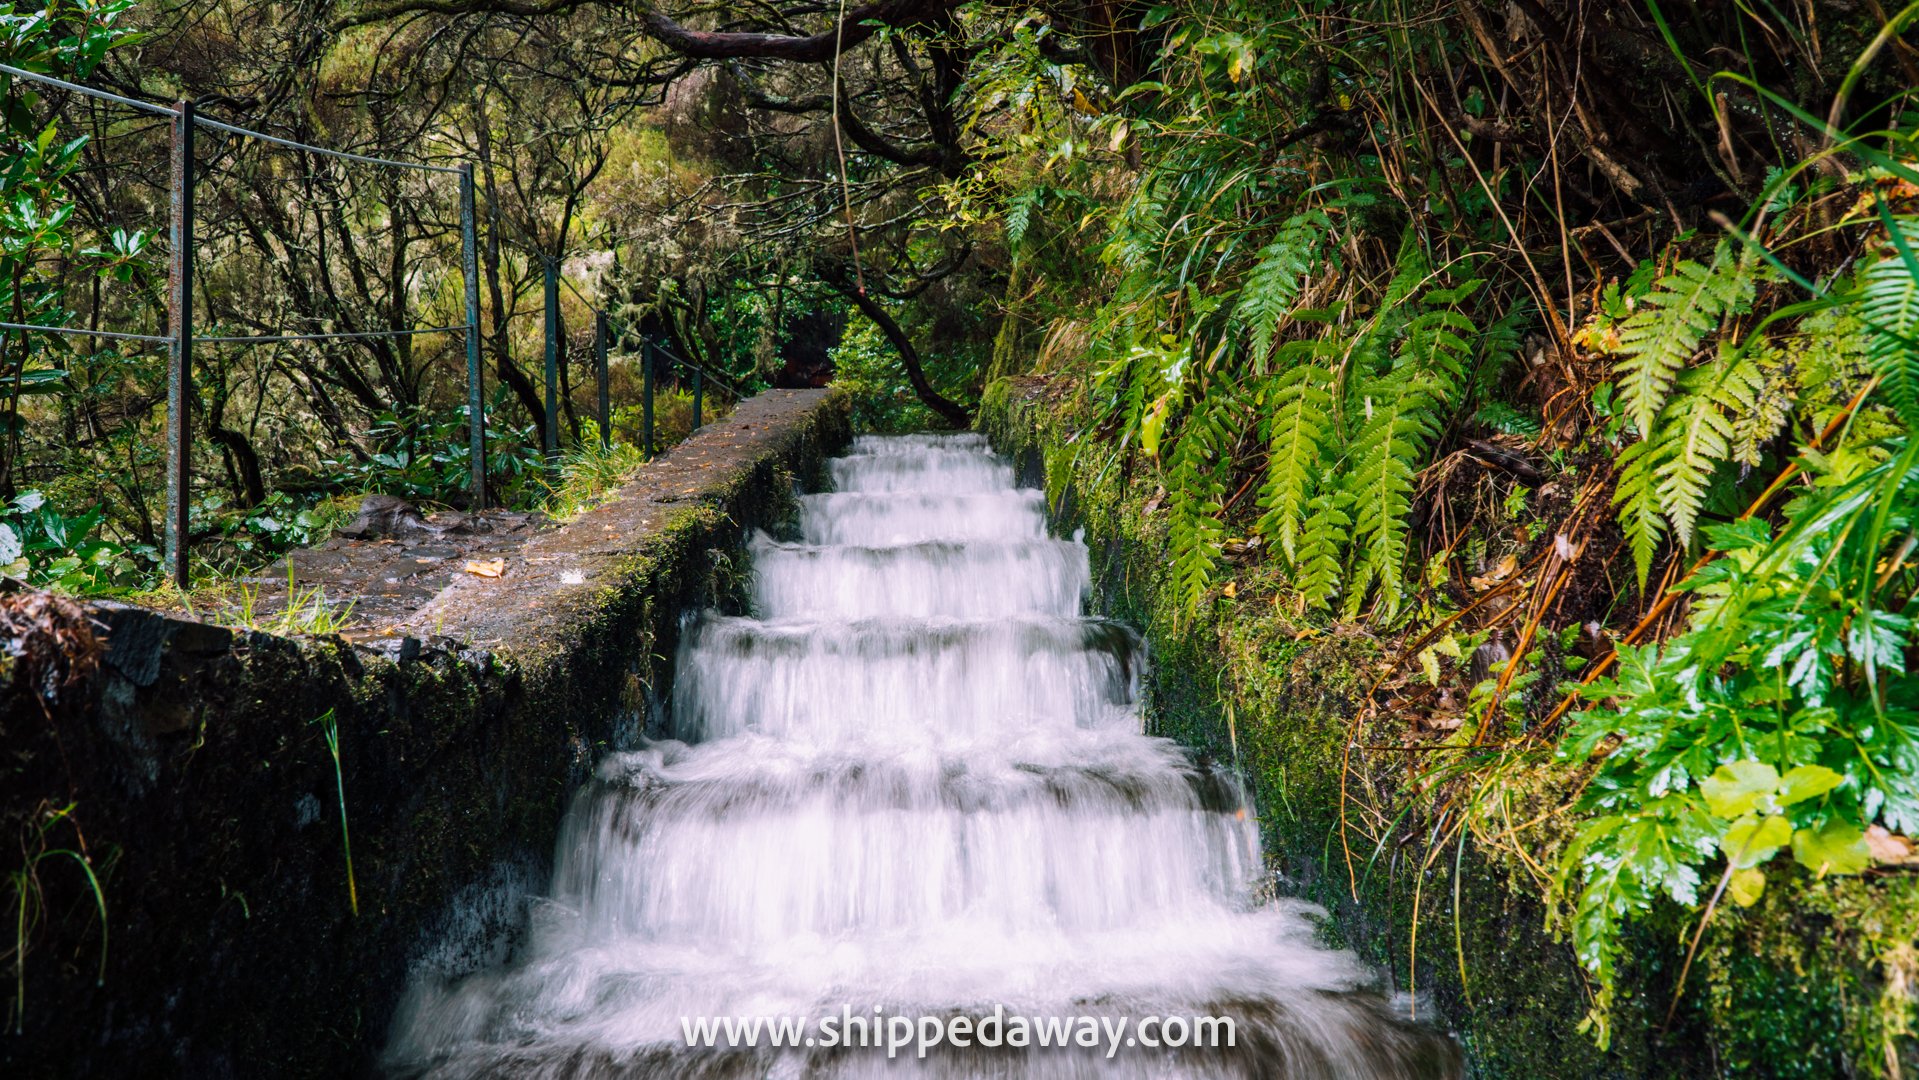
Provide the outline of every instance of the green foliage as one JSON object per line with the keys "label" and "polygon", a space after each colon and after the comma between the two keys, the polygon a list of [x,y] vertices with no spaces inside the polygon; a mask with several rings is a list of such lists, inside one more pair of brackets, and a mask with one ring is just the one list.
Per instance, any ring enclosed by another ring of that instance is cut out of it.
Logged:
{"label": "green foliage", "polygon": [[105,891],[83,839],[71,847],[56,846],[51,836],[63,824],[80,836],[73,820],[73,802],[57,809],[45,804],[37,808],[23,838],[22,865],[6,874],[14,901],[7,906],[13,911],[14,939],[11,951],[14,970],[15,994],[9,1005],[15,1037],[22,1034],[27,1003],[25,970],[33,933],[50,912],[42,880],[47,867],[64,864],[75,866],[84,878],[101,931],[96,985],[104,985],[109,934]]}
{"label": "green foliage", "polygon": [[1287,368],[1269,382],[1265,404],[1268,415],[1268,447],[1267,470],[1258,501],[1264,512],[1258,523],[1257,531],[1277,542],[1286,559],[1298,566],[1302,560],[1298,549],[1303,529],[1310,528],[1309,503],[1323,475],[1319,465],[1333,427],[1333,373],[1314,359],[1312,348],[1296,349]]}
{"label": "green foliage", "polygon": [[[1781,532],[1754,520],[1706,527],[1709,542],[1724,554],[1682,586],[1696,595],[1688,630],[1663,645],[1620,648],[1618,676],[1583,689],[1600,707],[1576,715],[1560,749],[1566,761],[1602,758],[1577,809],[1588,816],[1562,860],[1559,881],[1572,899],[1574,945],[1600,988],[1589,1021],[1603,1038],[1614,991],[1620,924],[1664,897],[1688,907],[1700,903],[1701,871],[1718,859],[1723,888],[1736,904],[1753,904],[1766,888],[1761,867],[1789,848],[1796,863],[1814,875],[1858,873],[1870,863],[1864,829],[1875,822],[1897,833],[1919,830],[1919,684],[1905,666],[1916,639],[1906,603],[1916,584],[1910,538],[1919,526],[1919,443],[1910,428],[1892,437],[1808,460],[1823,470],[1816,487],[1790,506]],[[1712,414],[1696,437],[1675,417],[1680,433],[1631,448],[1620,497],[1629,509],[1645,496],[1625,486],[1658,474],[1666,506],[1697,500],[1676,482],[1691,439],[1704,459],[1724,458],[1731,412],[1748,399],[1754,382],[1748,357],[1726,346],[1715,365],[1686,372],[1688,409]],[[1861,275],[1862,288],[1832,302],[1858,306],[1875,324],[1896,326],[1914,265],[1895,244]],[[1865,348],[1895,409],[1909,353],[1894,341]],[[1642,464],[1655,453],[1665,454],[1661,471]]]}
{"label": "green foliage", "polygon": [[1200,398],[1167,462],[1167,507],[1170,544],[1173,554],[1172,570],[1180,606],[1189,617],[1196,613],[1209,588],[1225,532],[1219,518],[1226,493],[1225,480],[1238,427],[1238,400],[1231,386],[1215,386]]}
{"label": "green foliage", "polygon": [[[107,247],[79,250],[71,224],[75,207],[66,185],[88,136],[61,139],[57,124],[38,119],[41,96],[33,85],[8,78],[0,140],[0,284],[0,319],[17,323],[62,326],[69,314],[63,291],[69,283],[69,258],[81,269],[103,277],[130,279],[146,244],[146,233],[117,231]],[[129,40],[130,32],[119,23],[132,6],[131,0],[56,0],[24,8],[14,3],[0,4],[0,61],[32,72],[83,79],[97,67],[110,49]],[[21,398],[57,392],[69,373],[60,358],[71,350],[73,341],[48,334],[9,335],[0,341],[0,488],[11,490],[24,429]]]}
{"label": "green foliage", "polygon": [[151,547],[120,545],[97,535],[102,513],[97,507],[77,515],[62,514],[41,491],[26,491],[0,509],[0,574],[21,580],[32,586],[81,595],[115,594],[141,587],[157,562],[157,554]]}
{"label": "green foliage", "polygon": [[597,425],[590,420],[583,422],[581,443],[563,455],[557,476],[548,481],[548,492],[541,509],[555,521],[568,522],[604,503],[646,462],[641,448],[619,441],[611,441],[603,445]]}
{"label": "green foliage", "polygon": [[1628,415],[1642,437],[1652,437],[1658,420],[1667,407],[1669,392],[1678,373],[1688,365],[1708,335],[1716,331],[1725,315],[1746,309],[1753,297],[1756,273],[1750,265],[1734,257],[1728,244],[1722,241],[1706,265],[1684,258],[1639,301],[1638,309],[1618,328],[1621,358],[1616,369],[1621,398]]}
{"label": "green foliage", "polygon": [[835,368],[834,384],[852,396],[854,424],[860,431],[899,432],[924,430],[937,426],[938,418],[918,398],[905,375],[896,356],[878,328],[868,320],[861,319],[854,322],[831,354]]}
{"label": "green foliage", "polygon": [[[471,481],[468,410],[464,405],[447,409],[388,410],[376,415],[365,436],[378,449],[358,456],[323,462],[317,479],[320,486],[329,491],[390,494],[416,501],[435,501],[465,490]],[[537,502],[545,489],[545,463],[533,425],[506,425],[499,420],[505,409],[488,410],[486,467],[491,498],[508,505],[527,506]]]}
{"label": "green foliage", "polygon": [[1865,270],[1858,303],[1862,320],[1873,328],[1866,351],[1871,365],[1879,377],[1884,394],[1908,428],[1919,429],[1919,253],[1919,219],[1886,217],[1887,238],[1890,249]]}
{"label": "green foliage", "polygon": [[1663,410],[1654,436],[1631,445],[1621,454],[1621,477],[1615,497],[1632,550],[1639,579],[1646,580],[1654,550],[1669,524],[1681,547],[1692,544],[1695,525],[1706,500],[1708,483],[1717,465],[1732,458],[1737,423],[1757,412],[1761,375],[1752,355],[1723,342],[1712,364],[1683,371],[1671,406]]}
{"label": "green foliage", "polygon": [[1233,307],[1231,322],[1234,328],[1249,328],[1251,336],[1251,356],[1256,370],[1263,372],[1272,354],[1275,338],[1299,297],[1304,281],[1321,259],[1323,246],[1336,232],[1324,209],[1313,208],[1294,215],[1280,226],[1277,237],[1260,252],[1258,263],[1251,269]]}
{"label": "green foliage", "polygon": [[330,709],[312,722],[321,727],[336,778],[336,792],[342,830],[342,842],[349,899],[350,913],[357,918],[357,885],[353,870],[340,748],[338,724],[334,711]]}
{"label": "green foliage", "polygon": [[299,586],[294,579],[290,562],[285,603],[280,609],[269,614],[258,610],[259,593],[247,585],[239,586],[236,601],[230,609],[212,610],[203,613],[209,621],[278,636],[323,636],[338,633],[350,623],[354,602],[339,604],[330,602],[322,586]]}
{"label": "green foliage", "polygon": [[[1085,123],[1130,151],[1117,184],[1076,164],[1088,145],[1065,119],[997,145],[1025,158],[980,202],[1003,213],[1020,304],[1074,269],[1031,242],[1058,190],[1075,186],[1112,204],[1082,214],[1105,274],[1060,321],[1079,331],[1092,415],[1074,436],[1076,457],[1110,449],[1109,469],[1163,487],[1146,512],[1163,516],[1169,590],[1184,620],[1201,611],[1232,561],[1269,560],[1238,578],[1236,597],[1276,584],[1283,618],[1365,618],[1382,637],[1403,621],[1469,639],[1501,618],[1528,643],[1464,696],[1445,683],[1482,659],[1411,649],[1438,692],[1427,700],[1396,690],[1409,656],[1379,678],[1381,712],[1419,715],[1404,737],[1414,746],[1459,722],[1474,746],[1407,784],[1340,786],[1374,800],[1340,830],[1397,844],[1398,815],[1430,822],[1438,845],[1506,765],[1539,770],[1509,817],[1470,826],[1563,900],[1578,956],[1595,978],[1594,1033],[1606,1040],[1623,924],[1656,905],[1755,904],[1785,876],[1854,874],[1867,867],[1869,827],[1911,832],[1919,692],[1910,678],[1913,496],[1897,465],[1919,409],[1919,231],[1903,218],[1880,238],[1863,235],[1875,200],[1909,209],[1918,177],[1869,156],[1886,144],[1910,161],[1909,122],[1799,166],[1772,168],[1741,226],[1673,236],[1659,210],[1629,239],[1609,224],[1658,201],[1615,175],[1660,173],[1657,161],[1590,162],[1591,211],[1561,203],[1559,147],[1544,161],[1513,124],[1500,136],[1451,114],[1499,115],[1482,90],[1515,77],[1487,53],[1484,4],[1425,12],[1355,8],[1328,37],[1316,7],[1229,4],[1155,8],[1143,24],[1158,50],[1150,74]],[[1662,554],[1677,572],[1708,545],[1729,553],[1695,581],[1685,632],[1663,647],[1637,647],[1562,730],[1561,682],[1656,600],[1644,588]],[[1733,520],[1789,461],[1816,480],[1772,527]],[[1700,115],[1749,157],[1789,143],[1716,112]],[[1786,261],[1819,279],[1813,303],[1783,303]],[[1554,32],[1519,13],[1503,46],[1548,44]],[[1641,587],[1636,597],[1604,513],[1610,495]],[[1840,174],[1861,159],[1881,166],[1860,184]],[[1790,256],[1741,245],[1747,227]],[[1590,777],[1570,814],[1561,787]],[[1882,390],[1853,408],[1868,376]],[[1532,755],[1550,745],[1563,772]]]}
{"label": "green foliage", "polygon": [[[1165,463],[1174,565],[1188,608],[1205,592],[1226,525],[1216,519],[1239,462],[1228,460],[1245,435],[1266,450],[1253,529],[1283,561],[1287,579],[1309,605],[1324,607],[1341,594],[1349,617],[1374,597],[1378,616],[1392,619],[1403,595],[1414,481],[1463,391],[1468,369],[1486,359],[1495,367],[1516,348],[1518,308],[1509,308],[1482,341],[1471,305],[1481,282],[1434,269],[1423,233],[1386,214],[1374,219],[1376,199],[1357,179],[1290,193],[1263,187],[1259,175],[1222,156],[1215,144],[1173,140],[1114,215],[1103,258],[1123,275],[1114,296],[1095,318],[1096,387],[1123,435],[1147,454],[1196,438],[1204,462],[1178,449]],[[1341,253],[1358,246],[1375,224],[1393,229],[1399,255],[1366,316],[1357,319]],[[1239,35],[1231,42],[1196,39],[1212,76],[1228,74],[1213,63],[1224,56],[1246,74],[1245,52],[1260,39]],[[1269,227],[1263,245],[1250,248],[1245,215],[1287,206],[1289,198],[1299,200]],[[1219,122],[1255,126],[1252,101],[1239,101],[1246,114]],[[1223,392],[1243,405],[1229,409],[1214,398]]]}
{"label": "green foliage", "polygon": [[283,491],[270,491],[264,501],[253,506],[234,506],[223,492],[210,489],[189,507],[189,527],[194,533],[209,538],[199,548],[200,557],[222,571],[252,566],[293,549],[312,546],[325,541],[352,517],[358,502],[356,496],[296,496]]}
{"label": "green foliage", "polygon": [[1763,264],[1736,257],[1727,242],[1720,242],[1707,264],[1680,258],[1668,274],[1652,281],[1653,262],[1644,262],[1624,295],[1609,289],[1600,325],[1616,322],[1616,340],[1590,331],[1587,339],[1620,355],[1614,369],[1618,395],[1613,407],[1641,437],[1619,455],[1621,473],[1613,498],[1642,583],[1646,580],[1658,545],[1669,533],[1682,548],[1691,546],[1716,468],[1727,460],[1754,461],[1757,443],[1770,436],[1784,417],[1778,401],[1762,416],[1760,404],[1765,378],[1752,348],[1765,349],[1763,339],[1743,348],[1721,340],[1710,363],[1696,368],[1692,362],[1728,318],[1749,311],[1758,283],[1766,277]]}

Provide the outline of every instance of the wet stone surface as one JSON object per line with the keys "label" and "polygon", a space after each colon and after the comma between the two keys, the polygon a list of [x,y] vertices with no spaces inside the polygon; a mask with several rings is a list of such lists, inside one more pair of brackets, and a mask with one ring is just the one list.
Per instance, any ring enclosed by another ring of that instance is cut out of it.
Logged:
{"label": "wet stone surface", "polygon": [[557,527],[542,515],[492,509],[479,514],[450,511],[426,514],[402,523],[389,534],[360,539],[339,534],[316,548],[303,549],[240,581],[252,591],[255,618],[272,618],[287,609],[290,559],[293,593],[303,610],[320,601],[346,623],[340,631],[349,638],[386,635],[445,588],[470,563],[486,564],[519,549],[532,535]]}
{"label": "wet stone surface", "polygon": [[828,391],[774,389],[741,403],[732,414],[709,425],[639,469],[606,503],[563,525],[536,513],[496,509],[473,514],[457,511],[428,512],[392,495],[367,494],[354,520],[323,544],[294,553],[252,574],[200,590],[166,613],[282,634],[329,633],[380,649],[406,638],[458,640],[488,648],[544,642],[565,623],[569,602],[621,582],[621,561],[631,556],[673,516],[705,503],[714,505],[744,474],[809,430],[808,418],[824,405]]}

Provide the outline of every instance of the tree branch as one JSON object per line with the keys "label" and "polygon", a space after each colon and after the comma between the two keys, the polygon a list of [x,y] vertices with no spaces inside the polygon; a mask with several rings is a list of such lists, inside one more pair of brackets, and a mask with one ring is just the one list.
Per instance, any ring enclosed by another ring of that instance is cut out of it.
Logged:
{"label": "tree branch", "polygon": [[819,267],[820,277],[850,301],[879,328],[899,355],[910,384],[921,401],[955,428],[970,427],[971,416],[964,407],[946,398],[931,386],[925,376],[919,355],[908,336],[881,304],[854,284],[845,265],[837,263],[821,263]]}
{"label": "tree branch", "polygon": [[[795,35],[752,32],[715,32],[689,29],[653,7],[646,8],[641,18],[650,36],[679,54],[698,59],[722,60],[748,57],[824,63],[832,61],[836,51],[843,53],[873,37],[882,26],[898,28],[930,21],[957,6],[956,0],[878,0],[851,10],[842,22],[814,35]],[[512,2],[508,0],[483,0],[489,3]],[[415,0],[419,2],[446,2],[442,0]]]}

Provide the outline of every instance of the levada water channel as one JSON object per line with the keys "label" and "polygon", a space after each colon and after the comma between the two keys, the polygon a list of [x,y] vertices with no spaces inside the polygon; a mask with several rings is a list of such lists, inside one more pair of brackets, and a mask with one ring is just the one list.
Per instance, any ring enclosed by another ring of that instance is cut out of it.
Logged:
{"label": "levada water channel", "polygon": [[559,842],[554,877],[516,959],[497,969],[411,989],[386,1057],[395,1075],[446,1077],[1451,1077],[1459,1055],[1445,1036],[1400,1018],[1355,956],[1319,945],[1310,908],[1256,895],[1262,868],[1255,822],[1230,775],[1202,770],[1174,743],[1142,733],[1140,641],[1127,629],[1081,615],[1090,577],[1083,543],[1050,536],[1041,492],[1016,489],[1012,467],[977,436],[862,438],[830,467],[832,492],[804,496],[795,541],[753,540],[752,618],[699,614],[682,637],[671,707],[675,739],[608,756],[575,801]]}

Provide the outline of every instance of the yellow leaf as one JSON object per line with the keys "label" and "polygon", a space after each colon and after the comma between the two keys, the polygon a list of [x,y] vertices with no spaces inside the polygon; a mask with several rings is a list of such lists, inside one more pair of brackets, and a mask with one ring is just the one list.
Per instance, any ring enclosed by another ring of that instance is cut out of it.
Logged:
{"label": "yellow leaf", "polygon": [[1712,775],[1701,783],[1701,790],[1713,814],[1726,819],[1738,818],[1754,810],[1761,799],[1771,796],[1778,786],[1780,778],[1774,767],[1762,762],[1743,760],[1719,766]]}
{"label": "yellow leaf", "polygon": [[1228,598],[1236,597],[1236,582],[1228,582],[1223,589],[1223,595]]}
{"label": "yellow leaf", "polygon": [[1762,871],[1752,868],[1736,870],[1729,880],[1728,893],[1736,904],[1741,907],[1749,907],[1759,899],[1765,888],[1765,877]]}
{"label": "yellow leaf", "polygon": [[1794,831],[1788,821],[1781,815],[1770,815],[1762,819],[1754,815],[1748,815],[1731,825],[1720,844],[1722,850],[1736,868],[1746,868],[1756,866],[1771,859],[1781,847],[1796,839]]}
{"label": "yellow leaf", "polygon": [[464,568],[465,572],[481,577],[490,578],[498,578],[502,576],[505,568],[505,561],[501,559],[479,561],[469,561],[465,563]]}
{"label": "yellow leaf", "polygon": [[1426,677],[1432,685],[1437,686],[1440,680],[1440,668],[1435,649],[1429,646],[1418,653],[1417,658]]}
{"label": "yellow leaf", "polygon": [[1800,829],[1791,835],[1793,854],[1800,864],[1821,877],[1830,874],[1857,874],[1871,864],[1871,852],[1864,831],[1858,827],[1841,822],[1829,822],[1818,829]]}

